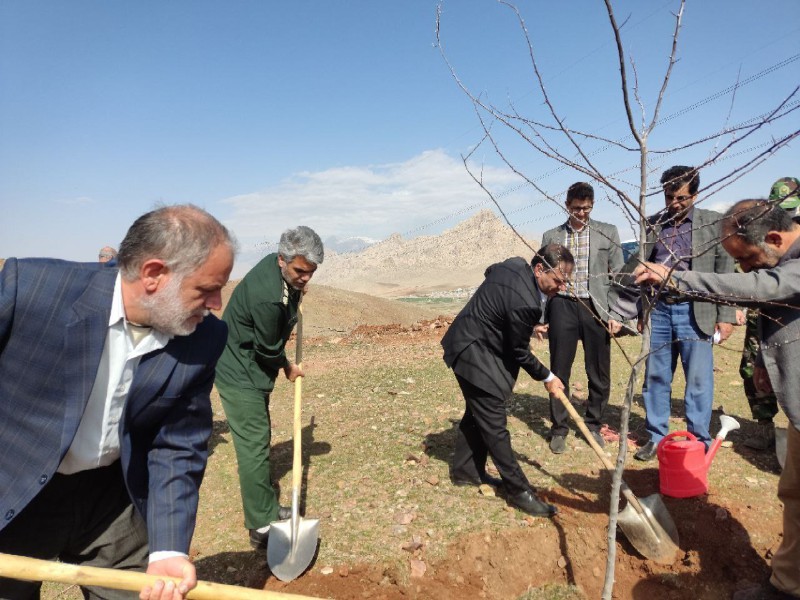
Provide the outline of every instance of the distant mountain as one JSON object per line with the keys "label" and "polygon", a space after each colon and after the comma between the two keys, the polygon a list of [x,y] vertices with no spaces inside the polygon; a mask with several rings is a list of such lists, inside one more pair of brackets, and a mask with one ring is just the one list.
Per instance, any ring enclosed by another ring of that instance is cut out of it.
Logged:
{"label": "distant mountain", "polygon": [[352,237],[330,236],[323,243],[326,251],[331,250],[339,254],[355,252],[359,252],[380,241],[378,240],[366,237]]}
{"label": "distant mountain", "polygon": [[397,233],[358,252],[328,255],[311,282],[352,291],[392,298],[476,287],[483,279],[483,274],[487,266],[512,256],[522,256],[529,260],[539,244],[529,240],[530,247],[490,210],[483,210],[437,236],[422,236],[406,240]]}

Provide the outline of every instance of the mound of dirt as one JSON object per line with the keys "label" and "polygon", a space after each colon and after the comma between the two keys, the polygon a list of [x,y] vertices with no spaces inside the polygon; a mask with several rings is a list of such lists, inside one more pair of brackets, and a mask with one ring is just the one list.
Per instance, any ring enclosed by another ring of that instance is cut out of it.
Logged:
{"label": "mound of dirt", "polygon": [[405,241],[398,233],[358,253],[330,254],[314,278],[316,283],[377,296],[392,298],[475,287],[483,280],[483,274],[487,266],[512,256],[531,257],[538,245],[530,241],[524,241],[491,211],[483,210],[472,217],[437,236],[421,236]]}

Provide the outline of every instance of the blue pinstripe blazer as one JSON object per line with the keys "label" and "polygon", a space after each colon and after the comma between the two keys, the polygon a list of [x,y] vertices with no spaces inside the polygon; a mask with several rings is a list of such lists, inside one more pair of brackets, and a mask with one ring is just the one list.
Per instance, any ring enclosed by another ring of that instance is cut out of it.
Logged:
{"label": "blue pinstripe blazer", "polygon": [[[0,273],[0,529],[7,525],[47,484],[70,447],[94,382],[105,341],[117,269],[94,263],[74,263],[50,259],[9,259]],[[207,442],[211,432],[212,414],[209,397],[217,360],[223,349],[228,329],[223,322],[209,315],[191,336],[175,337],[164,348],[143,356],[135,374],[120,423],[121,463],[130,498],[147,521],[150,551],[168,550],[188,552],[195,525],[199,488],[207,460]]]}

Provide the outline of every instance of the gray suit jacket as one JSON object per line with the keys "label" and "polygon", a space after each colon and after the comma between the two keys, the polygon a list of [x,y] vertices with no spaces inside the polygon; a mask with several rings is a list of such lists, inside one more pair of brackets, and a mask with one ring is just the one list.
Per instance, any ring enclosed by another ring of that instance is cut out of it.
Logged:
{"label": "gray suit jacket", "polygon": [[800,329],[800,240],[797,240],[774,268],[750,272],[721,275],[693,272],[674,274],[673,279],[681,290],[700,294],[703,299],[710,301],[730,301],[740,305],[757,307],[760,311],[760,323],[761,357],[770,377],[771,384],[781,405],[794,427],[800,428]]}
{"label": "gray suit jacket", "polygon": [[[722,214],[694,207],[692,234],[692,272],[725,274],[734,272],[734,261],[721,246],[719,236],[719,224]],[[721,322],[736,323],[735,307],[702,302],[692,302],[692,312],[699,329],[708,336],[713,336],[715,329],[715,324]],[[634,317],[635,305],[638,299],[638,289],[630,287],[630,282],[623,277],[620,281],[620,286],[613,291],[610,303],[612,311],[620,313],[624,319]],[[644,250],[645,260],[651,260],[655,244],[661,234],[662,224],[666,219],[665,210],[647,218],[647,234]],[[638,254],[631,257],[622,271],[629,273],[639,264]]]}
{"label": "gray suit jacket", "polygon": [[[622,269],[624,263],[619,234],[616,226],[602,222],[589,219],[587,225],[589,229],[589,289],[592,305],[601,319],[606,321],[610,318],[620,318],[609,314],[609,293],[611,289],[611,277]],[[565,245],[567,230],[567,222],[544,233],[541,246],[553,243]]]}

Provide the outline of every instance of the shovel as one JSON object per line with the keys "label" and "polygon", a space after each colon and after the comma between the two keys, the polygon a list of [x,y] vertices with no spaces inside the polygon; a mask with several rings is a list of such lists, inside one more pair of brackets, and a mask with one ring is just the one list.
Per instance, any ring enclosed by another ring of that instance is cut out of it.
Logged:
{"label": "shovel", "polygon": [[[282,521],[273,522],[270,527],[267,548],[267,562],[272,573],[279,579],[286,582],[293,580],[306,570],[313,558],[317,548],[319,519],[303,519],[299,514],[299,495],[302,472],[301,447],[302,442],[301,421],[301,376],[295,379],[293,449],[291,519]],[[302,368],[302,307],[299,305],[296,344],[296,364]]]}
{"label": "shovel", "polygon": [[[638,500],[624,481],[621,482],[621,490],[628,502],[624,509],[618,513],[618,526],[637,551],[645,557],[661,564],[672,564],[679,550],[677,529],[659,494],[654,494]],[[597,443],[582,418],[562,391],[558,390],[555,394],[562,403],[579,428],[589,444],[609,472],[614,473],[614,466]]]}
{"label": "shovel", "polygon": [[[152,586],[158,580],[164,581],[173,580],[176,585],[180,583],[180,579],[161,576],[148,575],[144,573],[63,563],[7,554],[0,554],[0,576],[15,579],[30,581],[46,581],[85,586],[95,586],[119,590],[127,590],[137,592],[148,585]],[[215,583],[199,580],[195,588],[189,591],[187,598],[197,600],[313,600],[313,597],[301,595],[247,588]]]}

